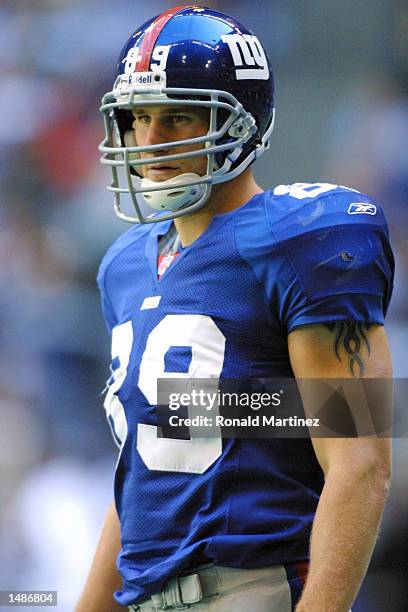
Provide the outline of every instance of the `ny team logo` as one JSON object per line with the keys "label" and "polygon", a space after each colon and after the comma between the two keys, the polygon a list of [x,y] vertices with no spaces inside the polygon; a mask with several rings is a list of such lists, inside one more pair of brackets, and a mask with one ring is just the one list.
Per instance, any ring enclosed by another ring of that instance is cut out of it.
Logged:
{"label": "ny team logo", "polygon": [[257,37],[253,35],[243,34],[245,35],[236,34],[222,35],[222,41],[226,43],[229,47],[236,70],[236,76],[237,80],[255,79],[262,80],[267,80],[269,77],[269,69],[266,55]]}

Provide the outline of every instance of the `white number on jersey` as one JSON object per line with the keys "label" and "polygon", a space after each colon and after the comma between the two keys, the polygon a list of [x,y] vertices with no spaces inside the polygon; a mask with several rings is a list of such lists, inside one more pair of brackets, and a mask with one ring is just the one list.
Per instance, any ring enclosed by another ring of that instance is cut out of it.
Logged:
{"label": "white number on jersey", "polygon": [[[149,334],[144,352],[141,360],[138,386],[150,404],[157,405],[157,378],[185,378],[189,380],[196,378],[218,379],[222,370],[225,350],[225,337],[210,317],[203,315],[167,315]],[[188,440],[159,438],[157,427],[139,423],[137,435],[137,449],[147,467],[152,470],[173,471],[192,473],[203,473],[222,454],[221,429],[215,430],[219,437],[195,438]],[[113,420],[116,437],[124,442],[124,433],[123,420],[126,424],[124,408],[116,395],[126,376],[133,339],[132,325],[129,321],[114,328],[112,334],[112,356],[120,358],[120,366],[114,373],[114,382],[111,386],[105,401],[105,408]],[[164,361],[166,353],[173,346],[189,346],[192,350],[192,359],[187,373],[164,372]],[[214,417],[218,414],[217,406],[213,406],[212,413]]]}
{"label": "white number on jersey", "polygon": [[[296,183],[289,185],[279,185],[274,188],[273,195],[289,195],[297,199],[313,198],[330,191],[337,189],[340,185],[336,185],[328,183]],[[358,193],[358,191],[348,187],[341,186],[344,189]]]}
{"label": "white number on jersey", "polygon": [[131,320],[113,328],[112,333],[112,346],[111,350],[112,360],[118,359],[119,363],[118,368],[112,371],[113,382],[109,386],[107,394],[105,398],[104,405],[108,418],[114,430],[115,437],[119,444],[123,444],[127,434],[127,423],[124,408],[117,394],[126,377],[133,340],[133,332]]}
{"label": "white number on jersey", "polygon": [[329,191],[336,189],[338,185],[326,183],[317,183],[313,184],[307,183],[296,183],[289,185],[278,185],[274,190],[274,195],[289,195],[297,199],[313,198]]}

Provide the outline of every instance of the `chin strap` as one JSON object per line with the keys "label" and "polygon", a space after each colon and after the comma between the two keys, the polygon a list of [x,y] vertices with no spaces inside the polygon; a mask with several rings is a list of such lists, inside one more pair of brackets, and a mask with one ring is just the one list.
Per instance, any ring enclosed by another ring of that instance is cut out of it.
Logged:
{"label": "chin strap", "polygon": [[[175,211],[197,202],[203,195],[205,188],[205,184],[194,184],[185,186],[185,182],[190,182],[201,178],[197,173],[185,173],[163,182],[157,182],[144,178],[141,180],[142,194],[147,204],[152,208],[158,210],[162,210]],[[159,186],[167,189],[155,191],[150,190]]]}

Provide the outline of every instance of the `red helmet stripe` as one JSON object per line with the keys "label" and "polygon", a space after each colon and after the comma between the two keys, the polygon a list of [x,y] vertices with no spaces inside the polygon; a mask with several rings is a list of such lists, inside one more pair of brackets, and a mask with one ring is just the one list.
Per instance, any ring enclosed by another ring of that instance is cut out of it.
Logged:
{"label": "red helmet stripe", "polygon": [[149,68],[152,52],[155,44],[163,28],[173,16],[182,10],[188,7],[188,5],[175,7],[160,14],[152,23],[146,31],[140,46],[135,71],[140,72],[144,72],[149,70]]}

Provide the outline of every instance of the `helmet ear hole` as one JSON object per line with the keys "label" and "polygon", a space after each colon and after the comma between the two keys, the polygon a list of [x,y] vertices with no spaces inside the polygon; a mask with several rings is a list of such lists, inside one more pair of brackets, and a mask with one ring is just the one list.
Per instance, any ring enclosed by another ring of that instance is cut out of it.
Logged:
{"label": "helmet ear hole", "polygon": [[[127,130],[123,135],[123,145],[126,147],[133,147],[137,146],[135,135],[133,130]],[[142,173],[136,168],[138,167],[130,166],[130,173],[135,176],[143,177]],[[131,161],[132,160],[140,158],[140,154],[136,153],[130,153],[129,157]]]}
{"label": "helmet ear hole", "polygon": [[137,146],[136,143],[135,135],[133,130],[129,130],[124,133],[123,138],[123,142],[124,146],[129,147],[133,147]]}
{"label": "helmet ear hole", "polygon": [[122,146],[126,146],[124,140],[124,136],[128,131],[132,131],[132,126],[134,121],[134,117],[131,111],[127,109],[116,108],[114,111],[114,115],[116,122],[120,135]]}

